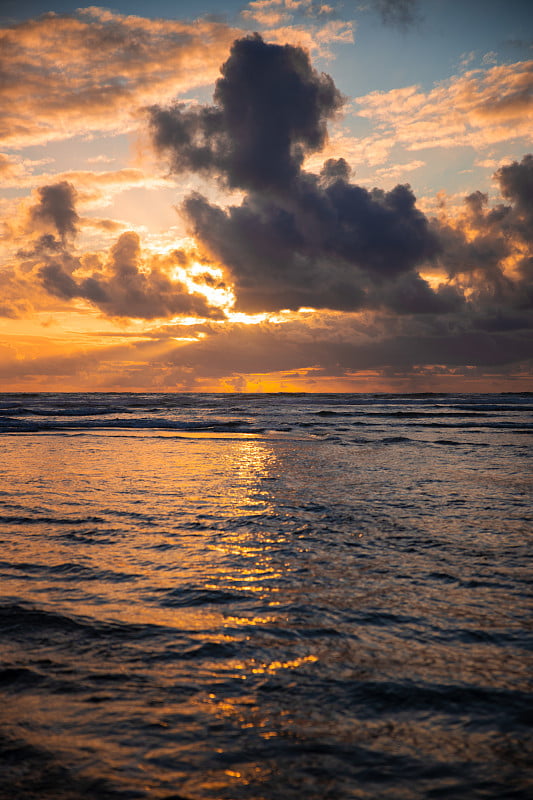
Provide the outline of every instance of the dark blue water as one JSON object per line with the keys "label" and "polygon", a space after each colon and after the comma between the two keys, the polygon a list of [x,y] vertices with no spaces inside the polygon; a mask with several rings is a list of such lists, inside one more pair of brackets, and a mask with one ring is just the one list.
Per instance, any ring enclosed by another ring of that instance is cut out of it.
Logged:
{"label": "dark blue water", "polygon": [[385,395],[3,394],[0,405],[0,796],[12,800],[109,800],[117,798],[216,800],[487,798],[530,798],[533,785],[531,719],[532,395]]}

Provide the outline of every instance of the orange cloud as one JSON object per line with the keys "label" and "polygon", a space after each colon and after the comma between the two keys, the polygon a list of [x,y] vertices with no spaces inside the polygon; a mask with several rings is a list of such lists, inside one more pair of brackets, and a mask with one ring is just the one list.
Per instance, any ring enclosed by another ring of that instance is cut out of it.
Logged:
{"label": "orange cloud", "polygon": [[394,136],[370,136],[358,138],[352,136],[343,124],[339,125],[334,122],[331,126],[332,130],[324,148],[321,152],[311,154],[305,161],[305,169],[318,173],[328,158],[344,158],[353,169],[357,169],[362,165],[375,166],[386,163],[396,142]]}
{"label": "orange cloud", "polygon": [[[17,221],[6,227],[6,266],[0,273],[2,300],[0,316],[16,318],[54,307],[89,305],[111,318],[140,319],[148,320],[178,316],[222,319],[225,313],[219,306],[227,296],[220,278],[214,278],[211,269],[199,267],[194,259],[196,253],[175,249],[161,255],[141,246],[139,235],[132,231],[123,232],[111,246],[108,253],[76,249],[75,240],[82,222],[76,211],[78,193],[73,184],[64,180],[41,187],[34,193],[31,204],[22,202]],[[99,220],[98,227],[113,231],[113,222]]]}
{"label": "orange cloud", "polygon": [[283,45],[288,44],[303,48],[317,57],[328,58],[333,57],[329,45],[344,43],[354,43],[354,23],[350,21],[333,20],[319,26],[281,25],[277,27],[264,30],[262,34],[266,40]]}
{"label": "orange cloud", "polygon": [[533,117],[533,61],[529,61],[470,71],[436,87],[427,93],[414,86],[384,92],[374,92],[356,99],[357,114],[375,122],[379,135],[405,145],[410,151],[433,147],[451,147],[471,145],[477,148],[523,137],[530,140]]}
{"label": "orange cloud", "polygon": [[70,14],[51,13],[3,28],[0,32],[0,70],[4,76],[0,101],[0,144],[12,148],[58,140],[93,130],[123,132],[136,127],[138,109],[148,104],[168,100],[178,93],[213,82],[230,45],[239,32],[220,22],[198,20],[192,23],[121,15],[93,7]]}
{"label": "orange cloud", "polygon": [[272,25],[276,26],[289,21],[291,17],[287,14],[270,8],[271,9],[257,8],[244,10],[242,14],[244,18],[252,20],[262,26]]}

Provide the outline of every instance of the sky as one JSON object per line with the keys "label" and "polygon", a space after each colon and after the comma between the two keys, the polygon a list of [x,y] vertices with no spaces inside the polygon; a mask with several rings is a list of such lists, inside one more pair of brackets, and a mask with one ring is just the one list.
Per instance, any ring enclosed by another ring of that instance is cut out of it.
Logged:
{"label": "sky", "polygon": [[533,3],[519,0],[256,0],[249,2],[202,0],[119,0],[111,6],[80,6],[67,0],[4,0],[0,10],[0,349],[0,389],[4,391],[412,392],[533,391]]}

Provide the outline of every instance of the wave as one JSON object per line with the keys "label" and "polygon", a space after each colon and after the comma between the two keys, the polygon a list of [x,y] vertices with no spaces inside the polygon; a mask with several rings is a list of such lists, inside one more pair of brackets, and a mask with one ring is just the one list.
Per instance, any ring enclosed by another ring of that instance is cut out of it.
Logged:
{"label": "wave", "polygon": [[63,635],[80,635],[84,637],[115,639],[130,641],[160,635],[166,636],[168,629],[151,623],[139,624],[120,621],[109,621],[57,611],[31,604],[12,602],[0,603],[0,635],[12,639],[23,640],[36,638],[41,640],[48,635],[55,633]]}
{"label": "wave", "polygon": [[11,417],[4,417],[0,422],[0,432],[9,433],[26,433],[108,429],[125,430],[149,430],[221,432],[246,431],[262,432],[264,428],[255,426],[247,420],[240,419],[234,420],[209,420],[195,421],[160,419],[153,419],[142,417],[137,417],[133,419],[122,419],[114,417],[110,419],[58,420],[53,422],[43,421],[24,421]]}
{"label": "wave", "polygon": [[464,686],[441,684],[423,684],[388,682],[354,681],[348,690],[351,702],[363,709],[366,715],[399,712],[435,712],[446,715],[453,715],[463,708],[469,708],[469,713],[491,721],[497,712],[501,722],[506,718],[525,725],[529,722],[528,715],[525,710],[529,707],[530,696],[521,690],[495,689],[476,686]]}
{"label": "wave", "polygon": [[[134,409],[126,407],[99,407],[94,404],[89,406],[77,406],[73,408],[54,408],[38,407],[34,408],[6,406],[0,406],[0,417],[5,415],[13,417],[22,416],[47,417],[59,416],[72,417],[94,416],[114,414],[127,414],[134,413]],[[159,409],[151,409],[156,412]]]}
{"label": "wave", "polygon": [[214,604],[225,604],[243,601],[250,598],[251,594],[241,591],[238,592],[218,589],[191,587],[186,586],[167,590],[159,600],[160,605],[166,607],[190,607]]}
{"label": "wave", "polygon": [[470,410],[462,412],[456,411],[418,411],[391,410],[373,411],[353,410],[340,411],[322,410],[317,412],[313,411],[309,413],[315,416],[324,417],[349,417],[380,418],[388,418],[393,417],[410,419],[439,418],[473,418],[494,417],[492,413],[479,412]]}
{"label": "wave", "polygon": [[25,573],[26,577],[38,575],[50,580],[65,581],[107,581],[115,583],[133,580],[139,576],[134,573],[117,572],[109,569],[94,569],[88,566],[74,562],[67,562],[51,566],[47,565],[22,562],[10,562],[1,561],[0,569],[7,569]]}
{"label": "wave", "polygon": [[100,524],[108,522],[103,517],[95,516],[77,517],[43,516],[15,515],[0,515],[0,523],[4,524],[23,525],[44,525],[48,524],[61,525],[73,525]]}

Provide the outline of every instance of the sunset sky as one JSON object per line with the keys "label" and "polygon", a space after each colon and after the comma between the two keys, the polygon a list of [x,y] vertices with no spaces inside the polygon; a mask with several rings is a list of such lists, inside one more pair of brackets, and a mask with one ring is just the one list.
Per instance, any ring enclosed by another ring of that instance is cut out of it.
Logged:
{"label": "sunset sky", "polygon": [[248,2],[205,0],[115,0],[112,6],[78,7],[78,3],[4,0],[0,13],[0,389],[12,391],[533,391],[533,4],[525,0],[259,0]]}

